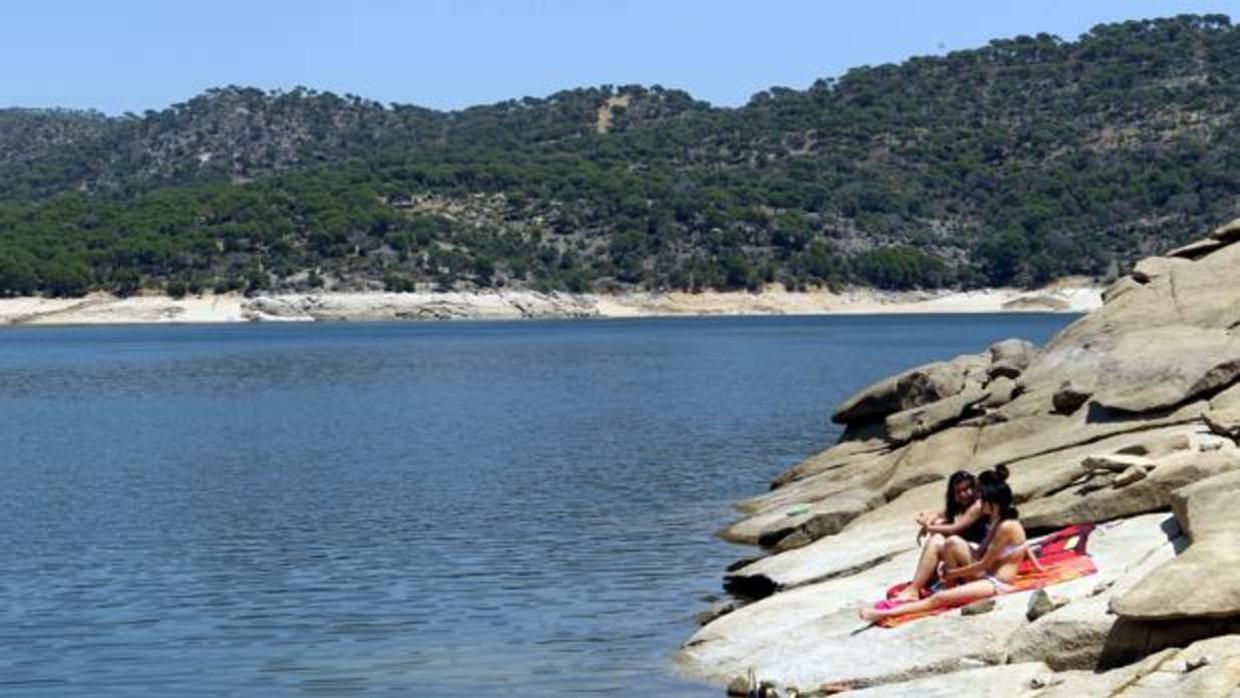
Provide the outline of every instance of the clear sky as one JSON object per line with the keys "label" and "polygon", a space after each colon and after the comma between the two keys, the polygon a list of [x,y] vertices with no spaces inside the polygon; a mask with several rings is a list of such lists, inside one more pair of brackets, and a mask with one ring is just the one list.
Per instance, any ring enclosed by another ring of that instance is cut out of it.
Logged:
{"label": "clear sky", "polygon": [[162,108],[216,86],[235,84],[269,89],[302,86],[377,99],[446,109],[550,93],[571,87],[635,83],[680,88],[717,105],[740,106],[754,93],[775,85],[804,89],[817,78],[838,76],[851,67],[980,46],[993,38],[1047,32],[1072,40],[1097,23],[1189,13],[1225,13],[1240,23],[1240,2],[1156,0],[555,0],[98,0],[11,0],[0,13],[0,106],[93,108],[110,114]]}

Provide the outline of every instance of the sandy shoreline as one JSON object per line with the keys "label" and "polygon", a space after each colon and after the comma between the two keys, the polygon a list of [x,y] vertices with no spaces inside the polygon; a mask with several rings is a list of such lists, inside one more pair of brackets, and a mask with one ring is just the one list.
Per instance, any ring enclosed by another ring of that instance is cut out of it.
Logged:
{"label": "sandy shoreline", "polygon": [[247,298],[238,294],[192,296],[179,299],[156,295],[117,298],[100,293],[77,299],[56,299],[32,297],[0,299],[0,325],[142,324],[155,323],[187,323],[191,324],[275,321],[500,319],[621,318],[729,315],[918,314],[945,313],[1052,312],[1084,312],[1102,305],[1100,288],[1081,285],[1034,290],[992,289],[963,292],[886,292],[864,289],[835,293],[824,290],[791,293],[775,287],[758,293],[640,293],[608,295],[547,293],[520,291],[425,293],[342,293],[292,294]]}

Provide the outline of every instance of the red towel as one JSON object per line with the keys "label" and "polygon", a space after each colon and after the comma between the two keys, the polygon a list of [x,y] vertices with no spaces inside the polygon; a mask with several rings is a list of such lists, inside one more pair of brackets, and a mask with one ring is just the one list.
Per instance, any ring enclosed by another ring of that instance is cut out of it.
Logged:
{"label": "red towel", "polygon": [[[1017,576],[1010,584],[1011,590],[1006,593],[1016,593],[1040,588],[1091,575],[1097,572],[1097,567],[1086,551],[1089,535],[1095,529],[1093,524],[1070,526],[1031,543],[1034,554],[1044,569],[1040,573],[1035,571],[1031,562],[1026,558],[1019,567]],[[940,606],[930,611],[911,613],[887,618],[875,623],[883,627],[894,627],[922,618],[943,613],[974,601],[966,599],[952,606]],[[875,604],[875,608],[891,608],[892,598],[910,583],[906,582],[891,587],[887,593],[887,598]],[[923,592],[923,599],[930,593]]]}

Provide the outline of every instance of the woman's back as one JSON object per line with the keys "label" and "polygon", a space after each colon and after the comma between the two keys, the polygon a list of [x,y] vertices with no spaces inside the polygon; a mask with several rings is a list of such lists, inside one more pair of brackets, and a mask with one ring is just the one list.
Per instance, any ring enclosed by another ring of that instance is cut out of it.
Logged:
{"label": "woman's back", "polygon": [[987,573],[1005,582],[1010,582],[1017,576],[1017,572],[1021,563],[1028,554],[1028,547],[1027,536],[1022,524],[1016,519],[1007,519],[998,523],[990,544],[998,550],[998,555],[992,558],[994,561]]}

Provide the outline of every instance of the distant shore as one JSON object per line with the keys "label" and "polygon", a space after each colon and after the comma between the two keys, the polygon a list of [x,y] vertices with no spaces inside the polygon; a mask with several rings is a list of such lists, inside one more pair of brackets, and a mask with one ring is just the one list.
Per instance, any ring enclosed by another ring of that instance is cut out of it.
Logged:
{"label": "distant shore", "polygon": [[181,323],[197,324],[275,321],[565,319],[757,315],[899,314],[1034,312],[1085,312],[1101,305],[1101,289],[1083,285],[1059,285],[1034,291],[1004,288],[969,291],[891,292],[861,289],[837,293],[825,290],[788,292],[776,286],[757,293],[741,292],[590,294],[545,293],[521,290],[431,293],[313,293],[247,297],[236,294],[189,296],[177,299],[161,295],[142,295],[120,298],[100,293],[73,299],[27,297],[0,299],[0,325],[55,325]]}

